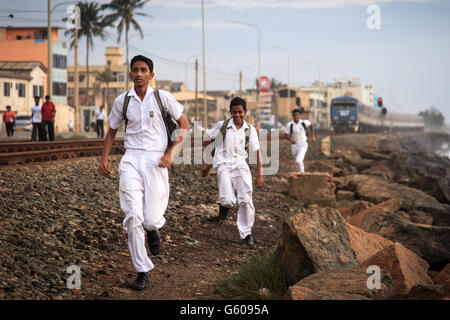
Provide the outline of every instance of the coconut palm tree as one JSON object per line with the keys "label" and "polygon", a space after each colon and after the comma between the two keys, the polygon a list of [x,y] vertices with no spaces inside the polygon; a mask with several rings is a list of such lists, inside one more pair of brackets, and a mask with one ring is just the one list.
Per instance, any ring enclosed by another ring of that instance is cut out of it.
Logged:
{"label": "coconut palm tree", "polygon": [[[86,42],[86,74],[87,99],[86,104],[89,104],[89,51],[94,47],[93,40],[94,37],[99,37],[104,41],[107,35],[105,28],[109,26],[106,20],[105,21],[101,12],[101,8],[98,3],[92,2],[78,2],[77,5],[80,9],[80,28],[78,31],[78,36],[80,39],[85,36]],[[75,30],[71,29],[64,32],[66,36],[71,35],[72,39],[71,46],[72,49],[74,45],[74,31]],[[63,21],[67,21],[68,18],[64,18]]]}
{"label": "coconut palm tree", "polygon": [[103,72],[96,72],[96,79],[102,83],[105,83],[106,85],[106,95],[105,93],[106,99],[106,109],[109,114],[109,105],[108,101],[109,83],[114,81],[115,80],[114,75],[108,65]]}
{"label": "coconut palm tree", "polygon": [[113,12],[105,17],[105,23],[111,24],[120,19],[120,21],[117,27],[118,31],[118,42],[120,42],[123,29],[125,25],[126,53],[126,64],[127,68],[126,81],[126,90],[130,89],[129,88],[129,72],[128,49],[128,34],[131,26],[133,26],[135,30],[139,32],[142,40],[144,38],[143,33],[141,28],[139,24],[135,19],[135,15],[146,16],[153,18],[152,16],[142,12],[136,12],[137,10],[142,9],[145,4],[151,0],[113,0],[108,4],[102,5],[101,9],[108,9]]}

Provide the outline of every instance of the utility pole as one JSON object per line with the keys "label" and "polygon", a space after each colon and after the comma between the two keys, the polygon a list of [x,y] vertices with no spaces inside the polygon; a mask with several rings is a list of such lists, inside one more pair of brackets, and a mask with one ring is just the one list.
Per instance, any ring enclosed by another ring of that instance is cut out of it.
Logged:
{"label": "utility pole", "polygon": [[206,77],[205,46],[205,29],[204,8],[204,0],[202,0],[202,29],[203,49],[203,100],[203,105],[204,113],[203,126],[205,130],[206,130],[208,126],[207,121],[207,103],[206,82]]}
{"label": "utility pole", "polygon": [[79,10],[78,6],[75,6],[75,17],[74,42],[74,104],[75,108],[74,131],[74,135],[78,135],[80,131],[79,100],[79,87],[78,64],[78,38],[79,14]]}
{"label": "utility pole", "polygon": [[47,87],[48,85],[47,93],[51,98],[52,96],[52,55],[51,34],[51,10],[52,12],[51,5],[51,0],[48,0],[48,32],[47,36],[48,44],[48,64]]}
{"label": "utility pole", "polygon": [[195,119],[196,121],[199,120],[199,116],[198,99],[198,59],[196,59],[195,64]]}
{"label": "utility pole", "polygon": [[242,97],[242,71],[240,71],[239,76],[240,83],[239,96]]}

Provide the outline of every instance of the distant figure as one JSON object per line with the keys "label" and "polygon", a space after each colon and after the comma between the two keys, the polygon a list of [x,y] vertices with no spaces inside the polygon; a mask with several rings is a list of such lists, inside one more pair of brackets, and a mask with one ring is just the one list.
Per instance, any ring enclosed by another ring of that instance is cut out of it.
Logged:
{"label": "distant figure", "polygon": [[106,114],[102,105],[100,108],[100,109],[95,112],[96,125],[97,137],[98,138],[103,138],[104,136],[104,121],[106,118]]}
{"label": "distant figure", "polygon": [[74,125],[72,119],[69,119],[68,126],[68,128],[69,132],[73,132],[74,130]]}
{"label": "distant figure", "polygon": [[32,126],[33,126],[32,130],[31,141],[35,141],[37,140],[42,141],[44,140],[42,127],[42,111],[41,113],[42,107],[39,102],[40,102],[40,97],[35,95],[34,99],[35,101],[35,105],[31,107],[32,119]]}
{"label": "distant figure", "polygon": [[6,106],[7,111],[3,114],[3,122],[5,123],[7,135],[9,138],[10,136],[12,137],[14,133],[14,129],[15,119],[16,116],[14,111],[11,111],[11,106],[7,105],[9,106]]}
{"label": "distant figure", "polygon": [[294,109],[292,112],[293,120],[288,123],[285,128],[285,138],[290,141],[292,145],[291,148],[292,155],[294,156],[296,165],[299,172],[304,172],[304,164],[303,162],[308,148],[307,137],[307,127],[311,127],[311,139],[314,143],[315,140],[314,129],[311,121],[301,119],[302,115],[306,114],[304,107],[299,109]]}
{"label": "distant figure", "polygon": [[47,95],[45,97],[45,102],[42,106],[41,113],[42,111],[42,124],[44,141],[47,141],[47,133],[48,131],[49,141],[54,141],[55,134],[54,123],[56,111],[55,105],[51,102],[50,97],[51,96]]}

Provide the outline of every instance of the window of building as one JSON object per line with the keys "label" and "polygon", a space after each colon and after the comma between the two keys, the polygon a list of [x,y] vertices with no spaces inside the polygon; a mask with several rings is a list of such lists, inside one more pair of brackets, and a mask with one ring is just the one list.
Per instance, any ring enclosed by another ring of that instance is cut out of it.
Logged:
{"label": "window of building", "polygon": [[39,96],[39,86],[35,85],[33,85],[33,97]]}
{"label": "window of building", "polygon": [[79,74],[79,82],[83,82],[85,79],[86,75],[84,74]]}
{"label": "window of building", "polygon": [[25,84],[23,83],[18,83],[17,85],[16,83],[16,88],[18,91],[18,96],[21,97],[25,97]]}
{"label": "window of building", "polygon": [[47,39],[47,30],[43,30],[41,31],[36,31],[34,34],[36,40],[43,40]]}
{"label": "window of building", "polygon": [[39,86],[39,96],[42,97],[43,97],[44,92],[44,88],[41,84],[41,86]]}
{"label": "window of building", "polygon": [[16,40],[22,40],[23,38],[23,36],[21,35],[16,35]]}
{"label": "window of building", "polygon": [[60,82],[53,82],[53,95],[58,96],[66,96],[67,94],[67,90],[66,83]]}
{"label": "window of building", "polygon": [[67,62],[66,56],[57,54],[53,54],[53,67],[56,68],[62,69],[66,69],[66,60]]}
{"label": "window of building", "polygon": [[123,72],[119,72],[118,75],[118,82],[124,82],[125,80],[124,74]]}
{"label": "window of building", "polygon": [[74,80],[74,73],[70,73],[72,72],[68,73],[68,82],[73,82]]}
{"label": "window of building", "polygon": [[9,97],[10,96],[10,92],[11,84],[10,82],[4,82],[4,95],[5,97]]}

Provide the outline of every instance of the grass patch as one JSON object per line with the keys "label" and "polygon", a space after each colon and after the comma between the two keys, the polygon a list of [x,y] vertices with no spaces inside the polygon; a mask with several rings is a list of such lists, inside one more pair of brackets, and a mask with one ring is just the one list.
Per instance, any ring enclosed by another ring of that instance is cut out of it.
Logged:
{"label": "grass patch", "polygon": [[266,255],[262,256],[256,254],[235,272],[230,275],[226,279],[216,282],[213,293],[209,294],[203,298],[208,299],[219,300],[223,299],[228,300],[279,300],[283,299],[287,288],[286,280],[276,260],[275,248],[272,248]]}
{"label": "grass patch", "polygon": [[67,140],[71,139],[75,140],[82,139],[87,139],[90,137],[86,135],[75,135],[67,137],[66,137],[62,135],[56,135],[55,138],[55,140]]}

